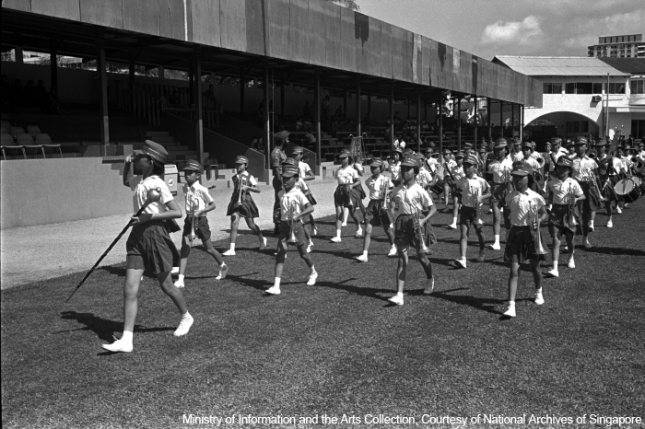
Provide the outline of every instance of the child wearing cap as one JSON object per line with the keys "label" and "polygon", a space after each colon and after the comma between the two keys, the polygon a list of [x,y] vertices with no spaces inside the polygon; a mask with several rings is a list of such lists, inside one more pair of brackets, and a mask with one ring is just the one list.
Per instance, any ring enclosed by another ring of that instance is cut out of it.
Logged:
{"label": "child wearing cap", "polygon": [[[315,176],[307,162],[303,162],[303,156],[304,148],[297,146],[293,150],[293,157],[298,163],[300,180],[307,181],[315,180]],[[308,184],[304,192],[311,205],[316,206],[317,202],[314,197]],[[313,235],[317,235],[317,229],[313,215],[308,215],[308,224]],[[312,137],[310,133],[306,136]],[[315,137],[313,141],[315,143]]]}
{"label": "child wearing cap", "polygon": [[341,243],[341,230],[343,222],[344,212],[344,208],[347,207],[357,226],[356,237],[362,237],[363,233],[359,220],[356,215],[356,208],[362,207],[362,202],[359,198],[357,193],[353,192],[353,188],[360,186],[360,179],[357,171],[351,164],[351,158],[347,150],[343,150],[339,156],[341,161],[341,165],[336,174],[338,185],[334,193],[334,201],[336,209],[336,234],[330,241],[334,243]]}
{"label": "child wearing cap", "polygon": [[476,174],[478,164],[478,160],[471,154],[464,162],[465,176],[460,179],[456,182],[455,186],[460,196],[461,207],[460,214],[460,258],[455,261],[458,266],[462,268],[467,268],[467,260],[466,256],[469,232],[471,224],[474,226],[479,240],[479,254],[477,261],[484,262],[485,242],[483,231],[482,222],[480,218],[482,201],[491,196],[490,192],[490,188],[487,182]]}
{"label": "child wearing cap", "polygon": [[110,344],[103,344],[102,348],[112,352],[133,352],[133,334],[138,308],[138,293],[142,276],[145,271],[155,273],[162,291],[169,296],[181,313],[181,321],[174,333],[175,336],[182,336],[188,333],[194,321],[188,310],[181,290],[174,286],[170,275],[173,265],[173,260],[177,251],[163,221],[181,217],[181,212],[163,178],[165,163],[169,154],[161,144],[147,140],[141,152],[136,152],[133,158],[135,173],[141,175],[128,181],[134,193],[133,199],[135,213],[145,204],[149,190],[158,190],[161,195],[160,201],[149,204],[140,216],[131,218],[134,223],[126,244],[126,273],[124,287],[124,322],[122,338]]}
{"label": "child wearing cap", "polygon": [[391,179],[395,186],[398,186],[400,183],[400,177],[401,163],[400,158],[402,154],[402,150],[397,147],[392,150],[392,160],[389,164],[387,171],[390,171]]}
{"label": "child wearing cap", "polygon": [[529,171],[531,171],[534,177],[534,180],[532,190],[539,193],[541,176],[540,171],[541,167],[538,160],[532,156],[533,152],[533,147],[530,141],[523,144],[523,156],[524,158],[520,161],[522,166]]}
{"label": "child wearing cap", "polygon": [[431,294],[434,290],[434,278],[431,263],[426,254],[425,246],[436,243],[436,239],[428,220],[437,213],[431,197],[424,189],[415,182],[415,177],[418,172],[419,166],[418,161],[413,158],[406,158],[402,164],[402,170],[401,175],[403,183],[393,190],[391,202],[391,207],[397,216],[395,222],[395,242],[398,254],[397,277],[397,293],[388,300],[392,303],[398,305],[404,305],[404,297],[403,292],[405,287],[408,262],[408,253],[410,245],[414,245],[420,262],[425,272],[427,279],[423,294]]}
{"label": "child wearing cap", "polygon": [[530,189],[531,182],[534,180],[529,171],[520,168],[512,171],[514,190],[507,195],[505,209],[509,209],[511,227],[506,244],[505,255],[510,264],[510,273],[508,283],[508,303],[503,315],[507,317],[516,317],[515,301],[518,284],[520,265],[529,259],[536,290],[533,301],[538,305],[544,304],[544,300],[541,285],[541,275],[538,269],[540,261],[544,257],[536,251],[536,243],[533,235],[535,226],[539,227],[539,222],[546,220],[545,202],[543,197]]}
{"label": "child wearing cap", "polygon": [[261,191],[258,187],[258,183],[255,177],[248,173],[247,168],[249,161],[245,156],[237,156],[235,163],[237,174],[233,176],[234,190],[227,211],[227,216],[231,216],[230,249],[223,253],[224,256],[236,256],[235,248],[240,217],[243,217],[247,225],[258,237],[260,245],[258,249],[262,250],[266,249],[267,240],[263,235],[261,230],[254,222],[254,218],[259,217],[259,211],[250,193],[260,193]]}
{"label": "child wearing cap", "polygon": [[553,239],[553,247],[552,251],[553,261],[553,268],[547,272],[547,276],[552,277],[559,277],[559,270],[558,266],[559,262],[560,246],[563,233],[565,236],[570,253],[568,264],[568,268],[575,268],[574,255],[574,247],[573,242],[576,230],[576,226],[574,213],[577,202],[585,199],[584,193],[578,182],[570,177],[572,166],[572,161],[567,157],[560,157],[556,166],[556,177],[550,180],[548,184],[549,194],[549,203],[552,207],[549,219],[549,232]]}
{"label": "child wearing cap", "polygon": [[394,233],[392,227],[392,222],[389,211],[389,195],[390,191],[393,187],[391,180],[386,176],[382,175],[383,163],[381,159],[376,158],[372,160],[370,166],[372,174],[365,182],[370,194],[365,218],[366,228],[364,239],[363,254],[355,259],[361,262],[368,262],[368,253],[371,242],[372,227],[382,225],[390,243],[391,247],[388,256],[395,256],[397,252],[394,242]]}
{"label": "child wearing cap", "polygon": [[185,287],[184,280],[188,257],[190,253],[194,233],[201,240],[207,253],[212,256],[220,267],[220,270],[216,280],[220,280],[225,278],[228,272],[228,267],[223,260],[222,256],[213,246],[211,239],[211,232],[206,214],[216,208],[215,202],[210,195],[207,188],[200,184],[200,179],[203,172],[203,168],[199,162],[194,160],[188,160],[183,169],[185,176],[185,181],[183,188],[185,199],[186,216],[184,225],[181,252],[181,259],[178,280],[173,284],[179,288]]}
{"label": "child wearing cap", "polygon": [[598,163],[586,155],[587,145],[587,140],[583,137],[578,137],[575,144],[576,155],[573,159],[572,178],[578,181],[586,198],[577,205],[582,218],[582,225],[583,243],[586,248],[591,248],[588,236],[590,232],[594,232],[594,225],[596,212],[600,205],[600,195],[599,188],[597,184],[597,171]]}
{"label": "child wearing cap", "polygon": [[[278,252],[276,256],[274,285],[265,292],[274,296],[281,293],[280,284],[289,243],[295,244],[301,257],[310,269],[307,285],[315,285],[318,274],[315,269],[313,260],[306,250],[307,245],[302,218],[315,210],[302,192],[295,186],[300,176],[296,165],[283,164],[281,176],[284,189],[280,193],[280,202],[281,214],[280,231],[278,243]],[[295,242],[291,241],[295,238]]]}
{"label": "child wearing cap", "polygon": [[[291,157],[285,159],[282,165],[283,168],[288,165],[297,167],[299,172],[299,177],[296,182],[295,187],[301,191],[305,195],[312,206],[316,203],[315,198],[314,200],[312,195],[310,200],[309,195],[308,197],[309,188],[305,181],[300,176],[300,172],[302,171],[300,167],[301,163],[295,159]],[[312,238],[312,228],[308,228],[313,223],[312,214],[307,214],[300,219],[304,224],[304,233],[306,238],[308,242],[307,249],[307,253],[311,252],[314,245]]]}
{"label": "child wearing cap", "polygon": [[[492,180],[491,195],[491,205],[493,209],[493,220],[494,242],[490,247],[493,250],[501,250],[500,238],[501,232],[502,209],[504,208],[506,195],[512,190],[511,181],[511,173],[513,165],[512,159],[507,155],[507,142],[504,138],[500,138],[495,141],[494,149],[495,159],[489,163],[488,170]],[[503,214],[505,227],[510,229],[510,221],[508,217],[508,211],[504,210]]]}
{"label": "child wearing cap", "polygon": [[460,150],[456,155],[454,164],[448,164],[448,179],[446,181],[449,185],[452,192],[453,210],[453,221],[448,227],[451,229],[458,229],[457,224],[459,205],[458,203],[459,197],[458,191],[455,193],[455,185],[465,174],[463,165],[464,155]]}

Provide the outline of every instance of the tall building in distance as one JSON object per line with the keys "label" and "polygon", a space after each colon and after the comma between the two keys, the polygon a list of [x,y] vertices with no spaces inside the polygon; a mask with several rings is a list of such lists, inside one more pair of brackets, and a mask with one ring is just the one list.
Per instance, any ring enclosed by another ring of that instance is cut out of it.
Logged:
{"label": "tall building in distance", "polygon": [[643,42],[643,34],[633,34],[631,35],[626,35],[599,37],[599,44],[588,47],[588,57],[606,57],[629,58],[645,58],[645,42]]}

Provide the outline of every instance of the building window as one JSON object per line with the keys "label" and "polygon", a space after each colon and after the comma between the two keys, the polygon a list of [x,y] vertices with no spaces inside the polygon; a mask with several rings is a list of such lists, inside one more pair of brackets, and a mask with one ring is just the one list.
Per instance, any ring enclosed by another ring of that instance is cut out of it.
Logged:
{"label": "building window", "polygon": [[577,82],[576,85],[576,93],[579,94],[592,94],[592,88],[593,84],[591,83],[581,82]]}
{"label": "building window", "polygon": [[576,94],[575,87],[575,83],[566,83],[565,86],[565,93],[568,94]]}
{"label": "building window", "polygon": [[543,93],[546,94],[561,94],[562,90],[562,84],[560,83],[544,83],[543,86]]}
{"label": "building window", "polygon": [[645,80],[632,80],[630,83],[630,87],[631,93],[632,95],[639,94],[645,94]]}
{"label": "building window", "polygon": [[602,87],[603,87],[602,83],[593,83],[593,87],[592,92],[594,94],[602,94]]}
{"label": "building window", "polygon": [[608,93],[611,94],[625,94],[625,84],[623,83],[609,83],[609,88]]}

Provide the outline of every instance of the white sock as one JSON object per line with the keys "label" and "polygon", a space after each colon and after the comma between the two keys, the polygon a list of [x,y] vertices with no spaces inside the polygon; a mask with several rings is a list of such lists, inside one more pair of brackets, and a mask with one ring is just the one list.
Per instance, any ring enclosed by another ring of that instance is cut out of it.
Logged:
{"label": "white sock", "polygon": [[311,269],[311,273],[309,274],[313,275],[317,274],[317,273],[313,265],[312,265]]}
{"label": "white sock", "polygon": [[368,254],[368,250],[364,250],[363,252],[363,256],[366,256],[367,258]]}
{"label": "white sock", "polygon": [[280,287],[280,283],[281,279],[280,277],[275,277],[274,280],[274,287],[278,288]]}
{"label": "white sock", "polygon": [[508,302],[509,306],[514,307],[515,305],[515,301],[511,301],[509,300]]}
{"label": "white sock", "polygon": [[542,293],[542,288],[540,288],[536,290],[536,293]]}
{"label": "white sock", "polygon": [[337,238],[341,238],[341,231],[342,230],[338,229],[336,231],[336,236]]}
{"label": "white sock", "polygon": [[235,248],[235,243],[230,243],[230,250],[233,250],[234,252]]}
{"label": "white sock", "polygon": [[226,266],[225,262],[221,262],[223,263],[220,265],[220,269],[221,268],[227,267]]}
{"label": "white sock", "polygon": [[121,339],[121,341],[126,342],[130,344],[133,342],[133,332],[131,331],[123,331]]}
{"label": "white sock", "polygon": [[192,317],[188,311],[186,313],[182,314],[181,320],[186,320],[192,318]]}
{"label": "white sock", "polygon": [[357,228],[357,233],[360,232],[362,232],[362,227],[361,229],[360,223]]}
{"label": "white sock", "polygon": [[457,217],[454,217],[453,215],[453,224],[456,224],[457,221]]}
{"label": "white sock", "polygon": [[184,279],[185,276],[183,274],[179,274],[178,276],[178,280],[180,280],[180,281]]}
{"label": "white sock", "polygon": [[313,245],[314,244],[312,239],[309,239],[309,245]]}
{"label": "white sock", "polygon": [[497,246],[500,242],[500,235],[496,235],[494,236],[495,242],[495,243]]}

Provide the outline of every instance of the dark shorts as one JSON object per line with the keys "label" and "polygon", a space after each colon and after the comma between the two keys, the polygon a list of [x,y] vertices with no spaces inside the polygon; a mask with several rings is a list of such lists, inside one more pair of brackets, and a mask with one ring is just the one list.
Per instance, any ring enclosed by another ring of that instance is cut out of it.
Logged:
{"label": "dark shorts", "polygon": [[585,200],[578,203],[582,206],[583,213],[587,213],[591,211],[596,211],[601,206],[600,197],[597,187],[591,182],[579,182],[585,196]]}
{"label": "dark shorts", "polygon": [[612,175],[608,176],[607,175],[609,182],[606,184],[607,179],[602,180],[603,185],[606,183],[602,190],[601,190],[603,197],[610,201],[618,201],[619,198],[614,189],[616,183],[620,180],[620,176],[616,175]]}
{"label": "dark shorts", "polygon": [[162,221],[150,221],[143,224],[133,227],[126,243],[126,249],[127,253],[126,264],[126,269],[142,269],[150,273],[161,273],[171,271],[173,267],[179,260],[179,254]]}
{"label": "dark shorts", "polygon": [[239,205],[237,203],[237,198],[231,200],[228,206],[227,212],[227,216],[231,216],[235,213],[239,213],[242,217],[249,218],[259,218],[259,211],[254,201],[250,194],[246,194]]}
{"label": "dark shorts", "polygon": [[388,229],[391,222],[386,210],[382,208],[383,204],[383,200],[370,200],[366,210],[365,218],[365,222],[370,224],[373,226],[383,226]]}
{"label": "dark shorts", "polygon": [[505,198],[508,193],[507,186],[505,183],[501,184],[497,184],[493,183],[491,186],[491,202],[497,202],[500,207],[504,206],[505,202]]}
{"label": "dark shorts", "polygon": [[304,224],[300,221],[293,221],[294,232],[297,242],[293,244],[288,242],[291,236],[291,221],[281,221],[279,227],[279,242],[281,242],[286,249],[288,245],[294,245],[299,246],[307,244],[307,240],[305,235]]}
{"label": "dark shorts", "polygon": [[[569,205],[553,204],[549,218],[549,226],[558,229],[561,233],[567,231],[575,234],[576,227],[570,224],[568,220],[570,216],[571,210]],[[575,207],[574,210],[575,213]]]}
{"label": "dark shorts", "polygon": [[[399,215],[395,222],[395,243],[398,248],[406,247],[410,245],[414,246],[418,250],[421,246],[418,223],[413,215]],[[436,243],[437,241],[434,231],[429,222],[425,222],[423,234],[426,247]]]}
{"label": "dark shorts", "polygon": [[356,190],[350,190],[344,185],[339,185],[336,189],[334,193],[334,203],[336,207],[342,206],[343,207],[349,207],[351,204],[354,208],[358,208],[363,205],[360,196],[360,192]]}
{"label": "dark shorts", "polygon": [[545,259],[544,255],[540,255],[535,252],[535,242],[529,226],[525,226],[521,227],[517,226],[512,226],[510,230],[505,249],[505,256],[509,261],[513,261],[513,256],[521,264],[528,260],[543,260]]}
{"label": "dark shorts", "polygon": [[[211,233],[206,215],[200,217],[196,217],[194,221],[194,225],[196,236],[203,241],[210,239]],[[190,235],[191,225],[191,217],[187,216],[185,219],[182,235],[185,237]]]}
{"label": "dark shorts", "polygon": [[477,214],[477,209],[470,207],[462,205],[459,213],[460,215],[459,224],[469,226],[474,224],[475,226],[480,227],[476,222],[478,217]]}

